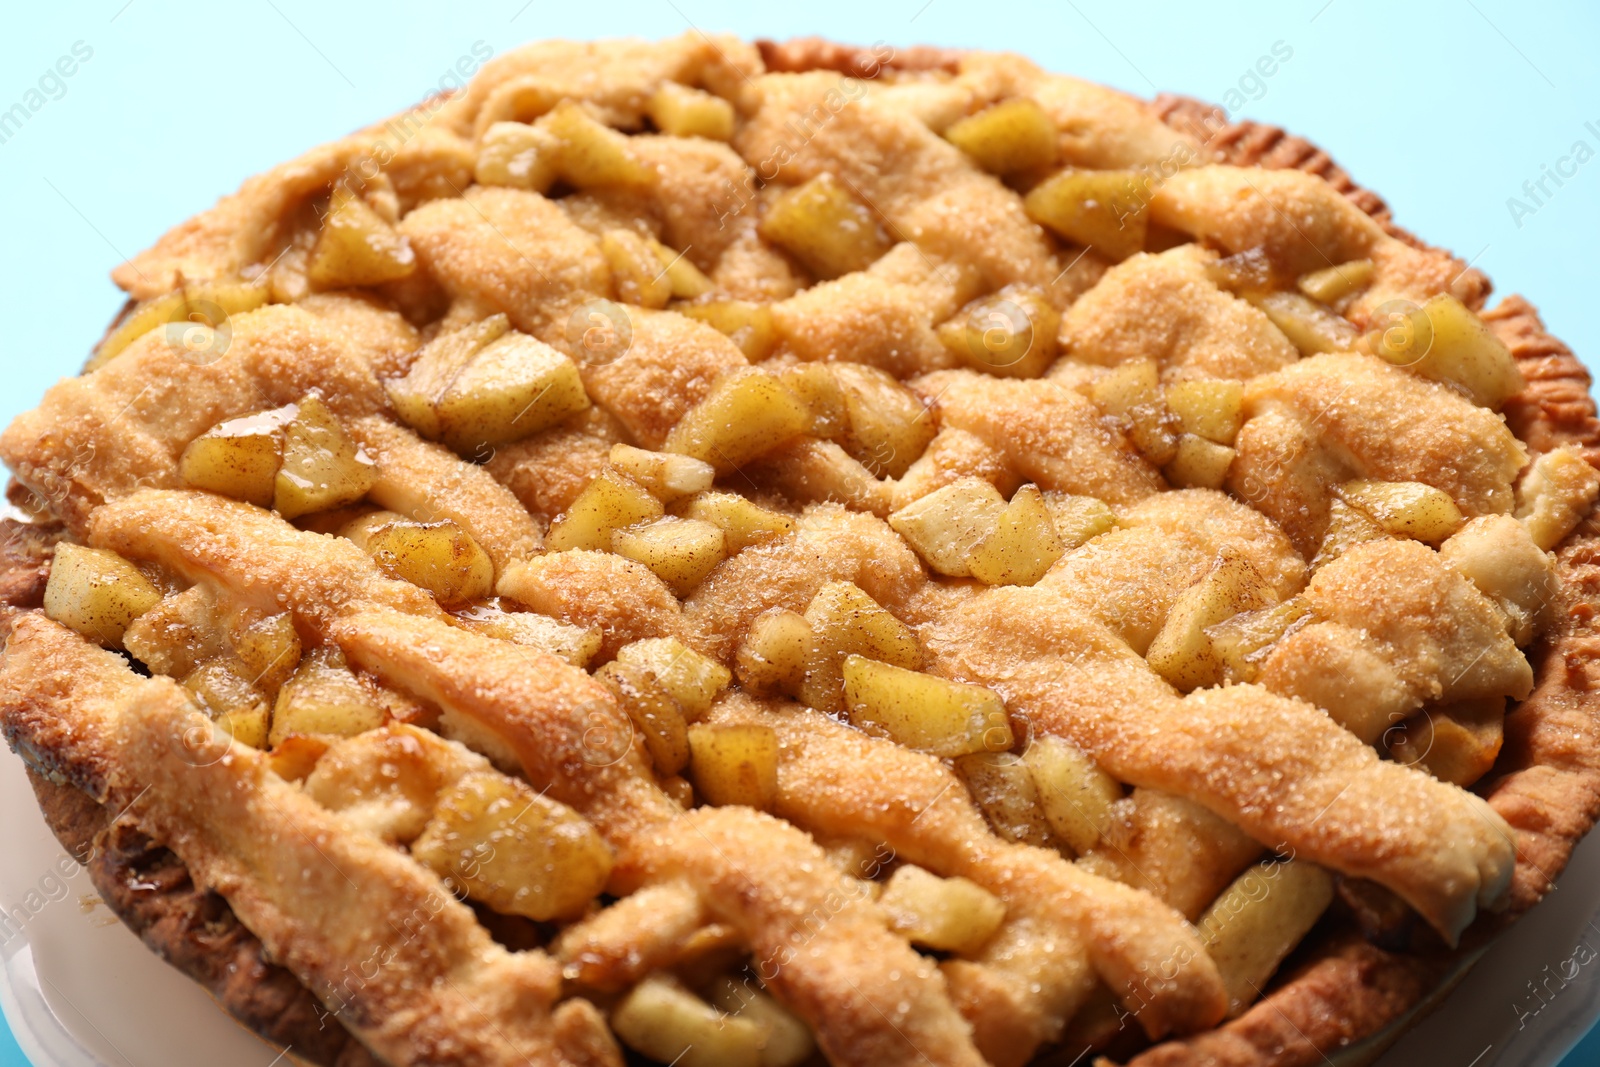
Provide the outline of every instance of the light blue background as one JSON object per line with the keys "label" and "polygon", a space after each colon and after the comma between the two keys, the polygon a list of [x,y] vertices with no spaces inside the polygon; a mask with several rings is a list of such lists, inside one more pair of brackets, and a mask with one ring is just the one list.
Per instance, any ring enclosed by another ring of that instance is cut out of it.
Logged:
{"label": "light blue background", "polygon": [[[45,386],[76,369],[121,301],[106,277],[115,264],[259,170],[421,99],[449,66],[481,39],[498,53],[540,37],[665,36],[694,27],[776,37],[817,33],[852,42],[929,43],[1022,51],[1041,64],[1147,95],[1171,89],[1219,102],[1279,40],[1294,53],[1239,111],[1311,136],[1362,182],[1383,192],[1400,223],[1486,269],[1502,293],[1523,292],[1539,304],[1552,330],[1582,355],[1600,352],[1594,253],[1600,230],[1600,159],[1593,159],[1537,206],[1521,190],[1582,140],[1600,152],[1600,7],[1480,0],[1406,5],[1360,0],[1214,5],[1121,0],[824,2],[772,3],[653,0],[630,4],[509,0],[348,5],[308,0],[241,0],[225,4],[100,1],[10,6],[0,43],[0,111],[16,103],[79,40],[94,53],[0,150],[0,201],[5,214],[5,245],[0,260],[0,421],[34,404]],[[1600,1063],[1600,1034],[1592,1034],[1567,1063]],[[0,1064],[22,1063],[21,1055],[0,1026]],[[1516,224],[1506,204],[1515,195],[1537,209]]]}

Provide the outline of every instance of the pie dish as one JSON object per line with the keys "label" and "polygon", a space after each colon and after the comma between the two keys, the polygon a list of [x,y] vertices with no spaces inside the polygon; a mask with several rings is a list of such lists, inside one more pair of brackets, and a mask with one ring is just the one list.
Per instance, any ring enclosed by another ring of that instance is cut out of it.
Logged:
{"label": "pie dish", "polygon": [[1385,206],[1304,141],[1177,97],[1145,103],[999,55],[689,36],[661,43],[535,44],[490,62],[467,88],[267,172],[115,272],[131,300],[86,367],[0,436],[23,521],[5,527],[0,720],[56,833],[121,919],[258,1033],[316,1064],[674,1063],[1022,1064],[1097,1055],[1137,1065],[1369,1062],[1550,885],[1600,810],[1600,746],[1590,694],[1600,427],[1582,367],[1518,296],[1490,305],[1484,276],[1392,226]]}

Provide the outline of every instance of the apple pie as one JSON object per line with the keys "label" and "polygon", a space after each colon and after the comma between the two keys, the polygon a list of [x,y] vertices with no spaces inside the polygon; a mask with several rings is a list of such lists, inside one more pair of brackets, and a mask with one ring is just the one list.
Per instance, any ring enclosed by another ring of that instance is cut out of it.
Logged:
{"label": "apple pie", "polygon": [[1519,296],[1491,303],[1484,275],[1392,225],[1387,208],[1306,141],[1181,97],[1145,102],[998,54],[689,35],[671,41],[533,44],[492,60],[466,87],[257,176],[114,272],[130,300],[84,367],[0,436],[14,508],[0,560],[0,720],[52,824],[122,920],[245,1023],[304,1062],[326,1065],[950,1065],[1112,1062],[1148,1067],[1369,1062],[1551,884],[1600,810],[1599,432],[1585,371]]}

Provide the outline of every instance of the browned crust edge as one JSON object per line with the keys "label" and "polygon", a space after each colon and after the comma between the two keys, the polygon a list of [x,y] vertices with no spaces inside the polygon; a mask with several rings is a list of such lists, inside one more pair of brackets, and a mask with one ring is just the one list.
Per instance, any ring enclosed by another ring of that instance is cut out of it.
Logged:
{"label": "browned crust edge", "polygon": [[[1562,620],[1547,642],[1532,651],[1538,687],[1507,719],[1506,743],[1494,779],[1479,788],[1518,834],[1518,860],[1510,905],[1504,914],[1482,918],[1455,953],[1423,956],[1390,952],[1349,934],[1333,934],[1249,1011],[1212,1032],[1154,1047],[1132,1059],[1128,1067],[1309,1067],[1343,1051],[1341,1065],[1372,1061],[1460,975],[1486,943],[1546,894],[1578,843],[1600,816],[1600,521],[1591,516],[1557,552],[1563,587]],[[364,1067],[377,1062],[289,972],[266,961],[259,940],[239,923],[224,900],[194,885],[176,857],[129,828],[110,825],[109,813],[78,789],[54,784],[28,772],[50,828],[64,845],[90,851],[89,876],[109,906],[153,951],[200,983],[236,1018],[259,1034],[324,1067]],[[1588,373],[1566,345],[1548,334],[1531,303],[1514,294],[1481,315],[1511,349],[1530,386],[1504,410],[1509,424],[1535,455],[1571,443],[1600,467],[1600,426]],[[1161,120],[1201,142],[1220,163],[1297,170],[1321,176],[1396,237],[1428,248],[1394,223],[1382,197],[1358,185],[1320,148],[1275,126],[1228,119],[1221,107],[1165,93],[1150,105]],[[813,38],[756,42],[768,70],[791,72],[825,69],[870,79],[885,69],[956,71],[964,51],[924,46],[898,49],[864,48]],[[1484,274],[1463,264],[1452,289],[1470,306],[1481,310],[1491,287]],[[14,607],[34,607],[47,566],[23,571]]]}
{"label": "browned crust edge", "polygon": [[60,842],[84,863],[93,886],[108,906],[153,952],[200,984],[238,1021],[271,1043],[290,1049],[301,1059],[330,1067],[377,1067],[378,1062],[291,972],[266,960],[260,941],[239,922],[224,898],[195,885],[181,860],[127,823],[113,821],[112,813],[75,787],[55,784],[29,769],[28,776],[46,820]]}
{"label": "browned crust edge", "polygon": [[890,47],[881,43],[866,47],[843,44],[816,37],[805,37],[779,42],[767,39],[756,40],[756,45],[768,72],[799,73],[817,70],[829,70],[864,79],[876,77],[882,70],[956,72],[964,51],[933,46]]}

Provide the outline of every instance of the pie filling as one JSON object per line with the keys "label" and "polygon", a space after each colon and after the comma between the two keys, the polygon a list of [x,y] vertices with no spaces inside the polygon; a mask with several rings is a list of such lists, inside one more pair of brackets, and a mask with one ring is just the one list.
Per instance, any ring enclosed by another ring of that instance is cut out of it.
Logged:
{"label": "pie filling", "polygon": [[40,611],[14,612],[0,687],[6,737],[41,771],[84,790],[170,849],[375,1056],[393,1064],[620,1064],[623,1047],[660,1064],[795,1067],[808,1061],[1020,1065],[1051,1047],[1200,1034],[1246,1012],[1313,929],[1342,922],[1422,950],[1452,945],[1477,914],[1503,907],[1515,860],[1511,830],[1470,787],[1496,763],[1508,704],[1533,689],[1526,649],[1551,624],[1555,548],[1596,500],[1600,475],[1572,448],[1530,454],[1497,412],[1525,383],[1450,256],[1399,240],[1317,176],[1207,163],[1206,148],[1123,95],[993,54],[930,70],[768,73],[752,45],[694,35],[663,43],[537,44],[491,61],[465,91],[268,171],[116,272],[133,303],[89,363],[0,437],[16,504],[62,529]]}

